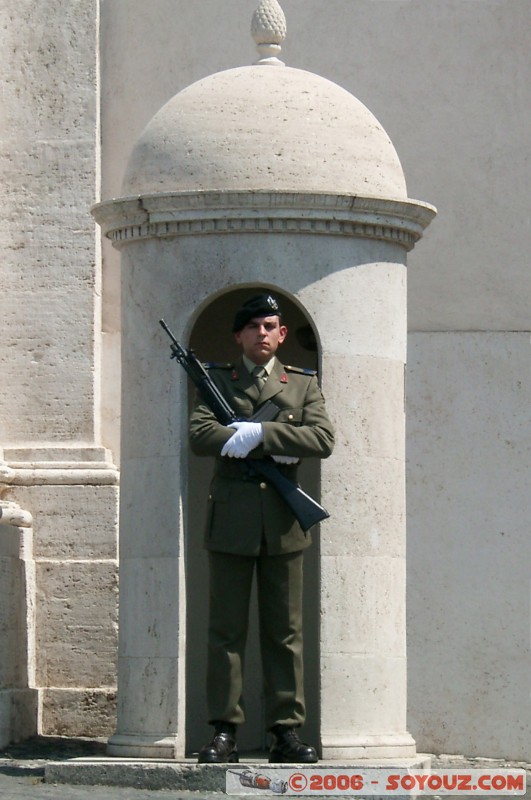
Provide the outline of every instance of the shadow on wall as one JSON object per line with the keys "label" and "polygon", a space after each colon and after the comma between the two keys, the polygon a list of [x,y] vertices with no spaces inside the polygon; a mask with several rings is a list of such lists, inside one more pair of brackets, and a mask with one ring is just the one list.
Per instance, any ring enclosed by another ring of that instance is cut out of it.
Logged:
{"label": "shadow on wall", "polygon": [[[210,738],[212,730],[207,724],[206,692],[205,688],[208,599],[208,576],[207,555],[202,546],[206,499],[213,466],[211,459],[199,458],[189,453],[188,509],[186,537],[187,615],[187,659],[186,663],[187,685],[187,719],[186,730],[187,752],[192,755]],[[306,551],[304,615],[305,637],[305,683],[307,714],[304,736],[313,741],[319,741],[319,556],[318,533],[313,530],[313,546]],[[231,362],[239,356],[239,350],[231,331],[235,313],[245,300],[257,293],[254,287],[234,290],[215,299],[200,315],[193,328],[189,344],[201,361]],[[257,626],[256,599],[253,593],[246,661],[246,675],[244,691],[247,721],[239,734],[239,744],[242,751],[265,749],[267,742],[263,721],[262,684]],[[279,300],[289,335],[277,354],[283,363],[314,369],[318,367],[319,353],[312,327],[301,309],[279,290],[272,291]],[[319,497],[320,475],[318,462],[303,464],[300,471],[300,485],[315,498]],[[190,409],[194,401],[194,391],[191,387],[189,397]],[[258,291],[268,291],[268,287],[261,287]]]}

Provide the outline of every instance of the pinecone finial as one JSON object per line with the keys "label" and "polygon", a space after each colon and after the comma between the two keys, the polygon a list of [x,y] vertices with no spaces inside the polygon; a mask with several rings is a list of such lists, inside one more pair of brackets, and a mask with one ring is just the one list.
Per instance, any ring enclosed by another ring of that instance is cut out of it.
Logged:
{"label": "pinecone finial", "polygon": [[286,36],[287,29],[285,16],[280,5],[277,0],[262,0],[253,15],[251,25],[251,32],[256,44],[260,57],[256,63],[261,64],[284,65],[278,57],[281,50],[281,44]]}

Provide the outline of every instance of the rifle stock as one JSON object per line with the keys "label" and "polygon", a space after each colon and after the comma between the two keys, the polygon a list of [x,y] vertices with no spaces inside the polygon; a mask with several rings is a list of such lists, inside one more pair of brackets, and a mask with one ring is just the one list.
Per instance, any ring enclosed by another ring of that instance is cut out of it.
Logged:
{"label": "rifle stock", "polygon": [[[289,507],[305,533],[317,523],[329,517],[329,513],[297,485],[287,478],[279,469],[276,462],[270,457],[255,459],[249,457],[241,459],[250,473],[259,475],[272,485]],[[238,419],[230,405],[223,396],[191,349],[184,350],[162,318],[160,324],[172,341],[171,347],[172,355],[183,367],[217,420],[224,426]],[[250,418],[253,422],[273,421],[280,409],[273,402],[269,401]]]}

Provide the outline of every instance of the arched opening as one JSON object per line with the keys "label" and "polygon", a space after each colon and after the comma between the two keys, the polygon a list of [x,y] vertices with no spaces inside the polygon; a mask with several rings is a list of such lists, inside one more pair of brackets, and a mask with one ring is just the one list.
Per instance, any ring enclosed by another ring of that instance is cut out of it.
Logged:
{"label": "arched opening", "polygon": [[[187,615],[186,697],[187,703],[186,737],[188,754],[196,752],[212,734],[207,724],[206,692],[205,687],[208,601],[208,570],[206,553],[203,548],[203,534],[205,519],[205,507],[212,470],[210,460],[189,455],[189,471],[186,537]],[[304,634],[305,650],[305,687],[307,714],[304,736],[313,743],[319,740],[319,542],[314,529],[312,546],[305,553]],[[235,312],[246,299],[256,293],[254,287],[238,288],[215,298],[199,315],[192,329],[189,344],[202,361],[232,362],[240,354],[231,332]],[[245,702],[247,721],[238,734],[240,749],[245,752],[263,750],[267,741],[263,721],[262,682],[257,629],[256,603],[254,599],[251,611],[250,631],[246,659]],[[261,287],[266,291],[270,290],[280,299],[289,335],[277,354],[283,363],[315,369],[319,367],[319,349],[311,323],[301,308],[283,292],[273,287]],[[300,466],[300,481],[303,489],[319,500],[320,474],[318,459],[314,459]],[[189,403],[191,409],[194,399],[194,391],[190,386]]]}

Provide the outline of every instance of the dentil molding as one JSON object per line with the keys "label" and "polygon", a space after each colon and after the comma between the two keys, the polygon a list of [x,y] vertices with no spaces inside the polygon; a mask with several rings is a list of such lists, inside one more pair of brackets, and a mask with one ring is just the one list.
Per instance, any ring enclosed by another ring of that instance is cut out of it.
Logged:
{"label": "dentil molding", "polygon": [[378,239],[402,245],[406,250],[411,250],[437,212],[432,205],[414,200],[396,200],[376,197],[286,192],[233,191],[165,193],[116,199],[99,203],[92,208],[92,214],[106,235],[116,247],[142,239],[190,235],[227,234],[235,233],[312,234]]}

